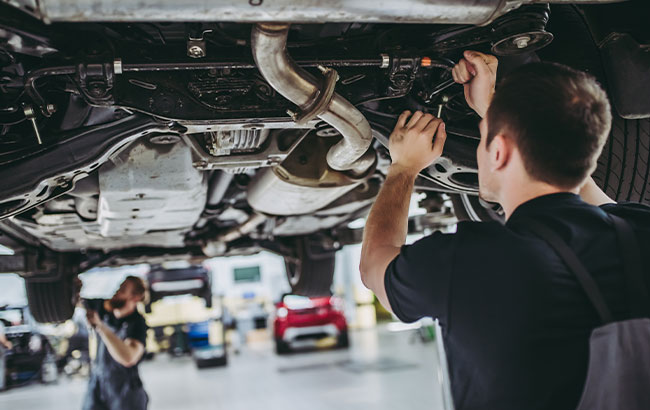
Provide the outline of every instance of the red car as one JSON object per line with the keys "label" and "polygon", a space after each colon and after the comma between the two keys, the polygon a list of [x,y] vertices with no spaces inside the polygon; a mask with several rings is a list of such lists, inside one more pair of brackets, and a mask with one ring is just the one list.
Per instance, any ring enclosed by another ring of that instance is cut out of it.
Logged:
{"label": "red car", "polygon": [[315,297],[311,298],[294,295],[285,295],[280,303],[276,303],[276,313],[273,326],[277,354],[283,354],[288,353],[292,347],[298,347],[314,341],[329,337],[336,338],[338,347],[347,348],[349,344],[346,320],[342,310],[342,301],[336,297]]}

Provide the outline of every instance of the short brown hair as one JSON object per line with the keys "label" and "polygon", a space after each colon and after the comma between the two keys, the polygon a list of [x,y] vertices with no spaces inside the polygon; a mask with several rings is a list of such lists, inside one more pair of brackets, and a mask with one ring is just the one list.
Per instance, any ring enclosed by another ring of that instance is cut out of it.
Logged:
{"label": "short brown hair", "polygon": [[139,277],[130,275],[131,276],[127,276],[124,280],[124,283],[127,282],[131,283],[132,287],[131,290],[134,295],[141,295],[144,300],[146,293],[146,286],[143,280]]}
{"label": "short brown hair", "polygon": [[533,63],[522,66],[509,74],[500,82],[487,113],[488,127],[487,146],[499,132],[513,139],[522,156],[526,170],[532,178],[563,188],[575,188],[593,172],[598,158],[606,141],[611,125],[611,108],[606,93],[592,76],[560,64],[550,63]]}

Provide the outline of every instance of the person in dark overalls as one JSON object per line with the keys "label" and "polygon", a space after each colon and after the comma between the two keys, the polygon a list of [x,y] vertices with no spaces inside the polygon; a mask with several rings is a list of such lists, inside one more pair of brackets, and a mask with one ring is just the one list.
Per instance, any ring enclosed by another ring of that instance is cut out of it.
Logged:
{"label": "person in dark overalls", "polygon": [[82,406],[82,410],[145,410],[148,404],[148,396],[143,387],[137,367],[145,351],[147,325],[137,309],[137,304],[143,300],[146,288],[143,281],[139,277],[128,276],[110,300],[95,299],[85,301],[88,322],[96,331],[98,338],[96,358],[93,364],[87,392]]}

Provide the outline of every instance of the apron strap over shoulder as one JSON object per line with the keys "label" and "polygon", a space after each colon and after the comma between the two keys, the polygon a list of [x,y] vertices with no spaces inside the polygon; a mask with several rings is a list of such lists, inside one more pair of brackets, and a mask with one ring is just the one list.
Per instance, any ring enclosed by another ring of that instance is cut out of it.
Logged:
{"label": "apron strap over shoulder", "polygon": [[526,225],[535,233],[547,242],[575,275],[580,285],[585,292],[588,298],[596,310],[602,322],[605,324],[613,322],[613,316],[604,299],[596,283],[576,254],[559,235],[545,225],[535,220],[529,220]]}

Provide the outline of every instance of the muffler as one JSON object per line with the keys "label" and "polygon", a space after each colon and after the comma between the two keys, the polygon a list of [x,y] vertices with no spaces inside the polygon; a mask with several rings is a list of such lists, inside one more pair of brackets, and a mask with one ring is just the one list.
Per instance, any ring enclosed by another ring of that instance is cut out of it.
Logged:
{"label": "muffler", "polygon": [[290,25],[282,23],[259,23],[252,29],[252,51],[257,66],[262,75],[275,90],[299,107],[300,112],[292,115],[295,122],[302,122],[317,117],[328,123],[341,133],[344,138],[327,152],[327,163],[332,169],[341,171],[352,170],[362,174],[369,165],[362,157],[368,150],[372,141],[371,127],[365,117],[349,102],[334,91],[337,73],[332,70],[320,66],[326,81],[320,81],[308,72],[296,65],[287,52],[286,44]]}

